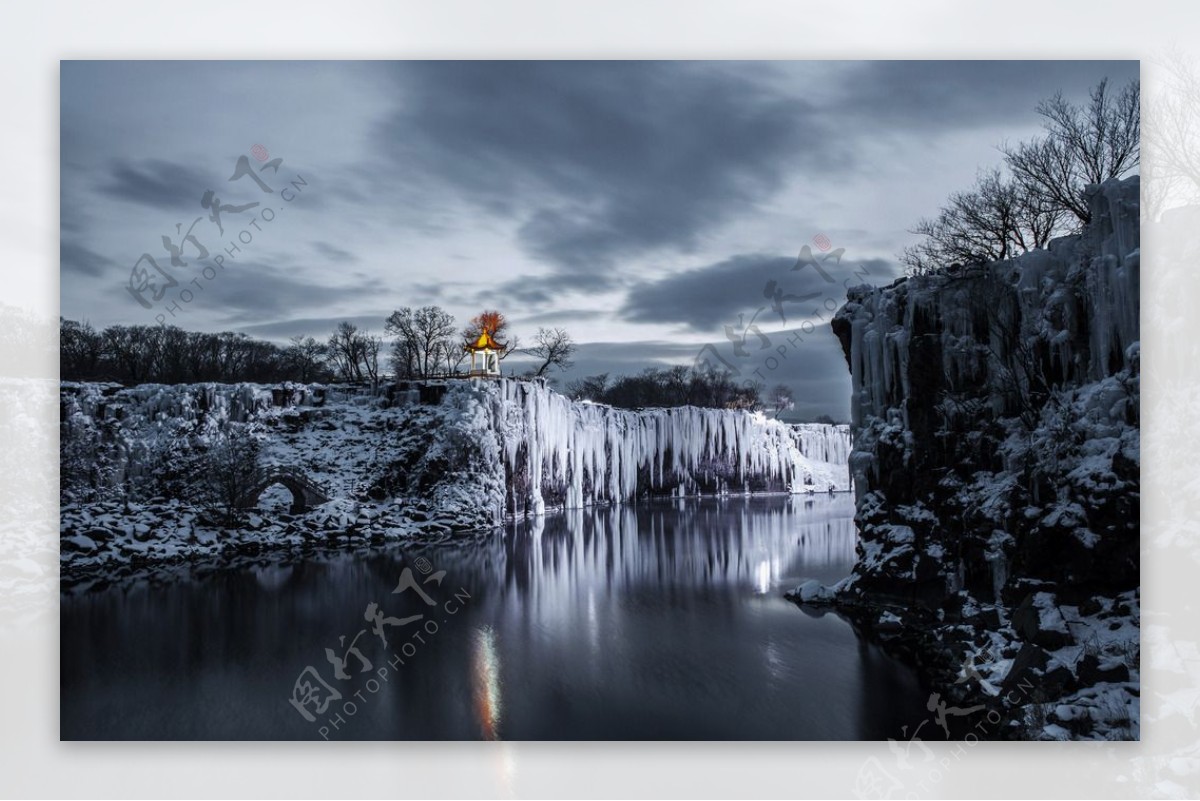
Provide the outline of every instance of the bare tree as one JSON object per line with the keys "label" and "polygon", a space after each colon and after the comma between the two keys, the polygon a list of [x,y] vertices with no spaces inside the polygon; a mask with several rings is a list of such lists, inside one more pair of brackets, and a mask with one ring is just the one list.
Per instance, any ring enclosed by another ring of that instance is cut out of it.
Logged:
{"label": "bare tree", "polygon": [[366,375],[371,384],[373,390],[378,388],[380,375],[380,354],[383,344],[382,338],[374,335],[363,333],[361,337],[361,347],[363,368]]}
{"label": "bare tree", "polygon": [[955,263],[966,264],[997,261],[1044,246],[1059,230],[1064,212],[1014,180],[1005,178],[998,168],[980,172],[973,189],[953,193],[935,219],[922,219],[912,231],[925,239],[903,251],[901,259],[911,273],[920,274],[942,269]]}
{"label": "bare tree", "polygon": [[197,466],[200,472],[197,478],[198,501],[221,515],[227,525],[235,523],[239,512],[239,504],[252,489],[258,476],[261,442],[253,433],[248,431],[236,434],[232,431],[223,431],[207,448]]}
{"label": "bare tree", "polygon": [[586,400],[600,402],[605,402],[608,379],[608,373],[598,374],[599,375],[590,376],[570,382],[567,386],[567,395],[573,400]]}
{"label": "bare tree", "polygon": [[161,358],[162,334],[158,326],[126,326],[114,325],[104,330],[103,335],[105,355],[117,369],[117,373],[123,379],[135,384],[145,382],[157,376]]}
{"label": "bare tree", "polygon": [[1147,159],[1142,165],[1141,206],[1146,219],[1155,220],[1167,209],[1200,201],[1200,76],[1193,62],[1179,52],[1172,52],[1161,66],[1165,69],[1158,91],[1147,96],[1147,105],[1152,123],[1145,132],[1144,141]]}
{"label": "bare tree", "polygon": [[380,375],[380,355],[383,345],[382,338],[361,330],[351,323],[345,321],[339,324],[326,347],[326,356],[337,372],[344,380],[358,382],[369,382],[373,389],[378,387]]}
{"label": "bare tree", "polygon": [[549,369],[553,367],[564,370],[570,368],[573,364],[573,355],[577,348],[570,336],[564,329],[558,328],[550,329],[544,328],[539,328],[534,338],[534,346],[525,352],[539,360],[540,364],[532,373],[535,377],[544,376]]}
{"label": "bare tree", "polygon": [[457,373],[460,367],[467,357],[468,351],[459,343],[449,340],[447,340],[441,343],[440,352],[440,363],[444,368],[445,372],[450,373]]}
{"label": "bare tree", "polygon": [[762,405],[763,382],[754,380],[748,380],[735,388],[730,399],[726,404],[726,408],[733,409],[742,409],[752,411],[761,409]]}
{"label": "bare tree", "polygon": [[411,332],[411,326],[410,321],[395,319],[398,312],[388,318],[385,328],[385,333],[395,336],[391,349],[391,363],[394,374],[397,378],[416,377],[420,376],[420,371],[416,337]]}
{"label": "bare tree", "polygon": [[1046,245],[1054,236],[1077,229],[1088,222],[1090,215],[1084,191],[1087,186],[1127,174],[1140,164],[1140,84],[1135,80],[1114,94],[1105,79],[1090,91],[1090,101],[1082,106],[1069,103],[1060,92],[1037,106],[1046,134],[1029,142],[1000,146],[1012,177],[1006,179],[997,168],[980,173],[973,189],[952,194],[935,219],[922,219],[911,232],[924,237],[918,243],[904,250],[900,257],[910,274],[922,274],[958,264],[984,263],[1006,259]]}
{"label": "bare tree", "polygon": [[60,317],[60,374],[63,379],[76,378],[95,379],[98,375],[104,350],[104,342],[102,334],[97,333],[88,322],[81,323]]}
{"label": "bare tree", "polygon": [[777,416],[784,411],[794,407],[794,393],[791,388],[783,384],[778,384],[772,388],[768,397],[768,402]]}
{"label": "bare tree", "polygon": [[285,357],[289,367],[294,373],[298,380],[305,383],[315,380],[324,368],[327,354],[327,349],[325,344],[318,341],[314,338],[297,335],[289,340],[290,344],[285,353]]}
{"label": "bare tree", "polygon": [[385,322],[385,333],[396,338],[392,347],[393,365],[397,376],[423,377],[435,374],[448,359],[447,355],[455,343],[454,317],[436,305],[418,308],[404,307],[393,312]]}
{"label": "bare tree", "polygon": [[347,321],[342,321],[337,327],[327,343],[329,357],[339,375],[346,381],[363,381],[363,349],[365,344],[357,326]]}
{"label": "bare tree", "polygon": [[1089,103],[1082,105],[1071,104],[1060,93],[1038,105],[1037,111],[1044,119],[1045,136],[1013,146],[1003,145],[1001,149],[1017,181],[1028,191],[1048,204],[1073,214],[1082,226],[1091,220],[1084,192],[1086,186],[1125,175],[1138,166],[1140,159],[1140,82],[1132,81],[1117,92],[1110,91],[1106,78],[1091,90]]}

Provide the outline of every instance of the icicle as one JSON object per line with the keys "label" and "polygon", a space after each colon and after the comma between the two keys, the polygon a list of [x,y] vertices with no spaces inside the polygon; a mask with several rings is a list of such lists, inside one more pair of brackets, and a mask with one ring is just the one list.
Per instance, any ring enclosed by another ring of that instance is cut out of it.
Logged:
{"label": "icicle", "polygon": [[[847,490],[850,485],[847,463],[850,448],[848,427],[814,425],[793,427],[749,412],[687,407],[631,412],[597,404],[577,404],[540,385],[503,379],[498,392],[499,404],[493,412],[506,472],[514,492],[512,509],[539,514],[546,510],[546,491],[552,489],[563,505],[570,508],[635,499],[640,491],[661,492],[681,497],[703,491],[729,492],[731,481],[713,471],[719,464],[732,471],[732,481],[748,491],[752,482],[763,482],[778,489],[795,492],[813,488]],[[524,486],[524,497],[516,497],[517,488]]]}

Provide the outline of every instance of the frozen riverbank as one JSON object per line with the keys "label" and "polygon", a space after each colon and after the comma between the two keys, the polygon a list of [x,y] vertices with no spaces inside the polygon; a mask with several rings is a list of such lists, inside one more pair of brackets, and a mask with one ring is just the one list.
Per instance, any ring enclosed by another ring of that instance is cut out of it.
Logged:
{"label": "frozen riverbank", "polygon": [[[62,451],[61,566],[65,583],[152,573],[156,566],[267,550],[395,540],[434,542],[531,514],[664,496],[849,490],[847,426],[789,426],[750,412],[687,408],[630,411],[572,401],[535,382],[462,380],[414,384],[393,393],[353,395],[317,386],[196,385],[123,387],[95,384],[62,385]],[[301,510],[282,484],[247,487],[248,505],[231,520],[197,497],[196,488],[211,477],[211,453],[226,442],[259,441],[258,474],[300,476],[329,500]]]}

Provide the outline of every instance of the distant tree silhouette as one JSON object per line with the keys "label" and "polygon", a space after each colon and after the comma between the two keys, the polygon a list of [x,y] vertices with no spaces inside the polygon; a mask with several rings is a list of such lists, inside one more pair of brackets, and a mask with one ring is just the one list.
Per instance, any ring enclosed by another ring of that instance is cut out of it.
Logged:
{"label": "distant tree silhouette", "polygon": [[935,217],[920,220],[911,231],[922,238],[899,255],[910,276],[966,265],[1003,260],[1046,245],[1053,237],[1078,230],[1090,220],[1085,187],[1128,174],[1140,165],[1140,83],[1134,80],[1115,93],[1105,78],[1091,90],[1089,102],[1079,105],[1068,102],[1060,92],[1036,106],[1043,120],[1044,135],[1025,142],[1001,145],[1006,172],[996,168],[981,171],[972,189],[953,193]]}
{"label": "distant tree silhouette", "polygon": [[737,409],[757,409],[762,407],[760,383],[737,385],[725,371],[685,366],[675,366],[663,368],[647,368],[638,374],[621,376],[610,380],[607,373],[579,379],[570,383],[567,388],[568,396],[576,400],[586,400],[629,409],[660,407],[666,408],[690,405],[699,407]]}
{"label": "distant tree silhouette", "polygon": [[1089,103],[1076,105],[1066,101],[1061,92],[1037,106],[1038,113],[1044,118],[1045,136],[1013,146],[1002,146],[1008,167],[1022,187],[1042,203],[1073,214],[1080,226],[1090,221],[1090,213],[1084,195],[1085,186],[1124,176],[1140,164],[1140,81],[1132,81],[1117,92],[1111,92],[1105,78],[1091,90]]}
{"label": "distant tree silhouette", "polygon": [[457,358],[457,350],[453,316],[438,306],[428,306],[419,308],[403,307],[393,312],[385,321],[385,334],[394,337],[392,348],[392,365],[396,376],[420,378],[442,372],[451,360]]}
{"label": "distant tree silhouette", "polygon": [[983,263],[1005,259],[1046,245],[1059,228],[1064,215],[1062,210],[1015,180],[1004,177],[998,169],[981,172],[972,190],[954,192],[935,218],[921,220],[911,231],[925,238],[903,252],[901,259],[913,274],[927,272],[955,264]]}
{"label": "distant tree silhouette", "polygon": [[792,389],[786,385],[782,384],[777,384],[772,388],[768,397],[767,401],[772,409],[777,415],[794,406],[794,393]]}
{"label": "distant tree silhouette", "polygon": [[543,377],[552,367],[562,370],[569,369],[573,363],[572,357],[576,350],[576,346],[569,334],[562,328],[549,329],[544,327],[539,329],[534,337],[534,346],[524,351],[537,359],[539,364],[532,370],[532,375],[536,377]]}
{"label": "distant tree silhouette", "polygon": [[290,369],[294,371],[297,380],[305,383],[317,380],[327,373],[327,359],[328,349],[326,344],[320,342],[311,336],[305,337],[298,335],[291,338],[290,344],[285,353],[286,362]]}

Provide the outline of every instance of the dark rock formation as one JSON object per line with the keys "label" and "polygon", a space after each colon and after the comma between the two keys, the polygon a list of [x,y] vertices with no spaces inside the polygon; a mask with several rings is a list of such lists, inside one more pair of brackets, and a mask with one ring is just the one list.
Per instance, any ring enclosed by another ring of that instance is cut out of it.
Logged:
{"label": "dark rock formation", "polygon": [[[1013,677],[1027,668],[1039,674],[1039,691],[1052,699],[1096,681],[1131,678],[1113,665],[1117,650],[1130,647],[1110,637],[1091,644],[1105,653],[1083,664],[1076,653],[1115,610],[1117,597],[1134,599],[1139,585],[1139,239],[1137,177],[1091,189],[1092,222],[1082,234],[1056,239],[1048,248],[1007,261],[899,280],[887,287],[854,287],[832,322],[853,377],[851,470],[857,491],[858,561],[850,578],[831,592],[835,604],[874,619],[885,605],[916,629],[954,646],[960,654],[1017,660],[1005,668]],[[987,632],[997,633],[1008,645],[979,645]],[[1125,635],[1137,624],[1134,610],[1118,626]],[[929,674],[932,684],[946,683],[950,676]]]}

